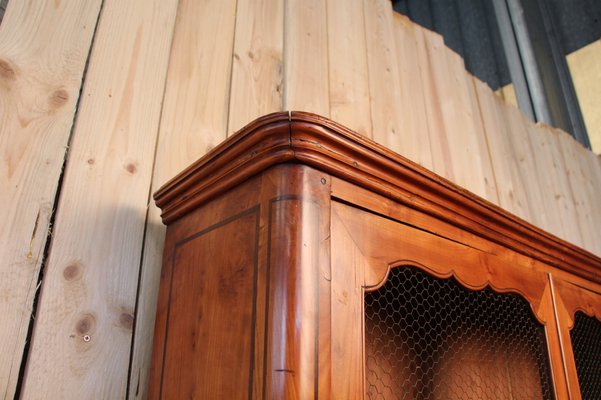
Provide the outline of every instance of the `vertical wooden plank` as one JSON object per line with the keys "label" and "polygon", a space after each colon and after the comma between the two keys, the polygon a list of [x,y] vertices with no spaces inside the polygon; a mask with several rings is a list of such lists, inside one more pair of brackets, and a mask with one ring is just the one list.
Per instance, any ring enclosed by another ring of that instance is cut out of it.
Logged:
{"label": "vertical wooden plank", "polygon": [[141,251],[156,137],[176,6],[176,1],[133,1],[105,0],[90,61],[56,219],[52,248],[45,274],[22,393],[22,398],[125,398]]}
{"label": "vertical wooden plank", "polygon": [[565,347],[562,343],[561,328],[558,324],[557,305],[552,275],[548,273],[548,278],[549,282],[546,286],[536,313],[546,320],[545,330],[549,360],[555,393],[556,398],[562,398],[571,399],[568,384],[564,370],[564,357],[562,357],[562,351]]}
{"label": "vertical wooden plank", "polygon": [[[236,0],[213,0],[202,2],[191,0],[180,0],[178,10],[165,91],[151,192],[155,191],[164,183],[224,139],[227,131],[230,79],[236,8]],[[151,201],[148,213],[138,299],[129,392],[130,399],[146,398],[157,298],[165,231],[160,218],[160,211]]]}
{"label": "vertical wooden plank", "polygon": [[518,164],[515,159],[510,138],[510,128],[506,119],[504,108],[508,106],[493,93],[487,85],[475,78],[472,78],[476,93],[484,129],[489,147],[489,151],[493,168],[498,195],[498,205],[525,220],[530,220],[530,211],[524,185]]}
{"label": "vertical wooden plank", "polygon": [[[356,399],[363,398],[365,393],[364,382],[365,378],[363,372],[365,363],[364,356],[364,329],[363,325],[364,315],[364,295],[362,286],[364,279],[364,258],[344,224],[344,207],[337,203],[333,203],[331,232],[332,238],[331,312],[332,380],[332,399]],[[361,320],[361,324],[356,323]]]}
{"label": "vertical wooden plank", "polygon": [[547,221],[548,219],[547,210],[544,206],[544,202],[539,182],[536,173],[536,164],[533,157],[533,151],[528,132],[526,118],[520,111],[510,105],[506,105],[502,108],[503,112],[503,118],[507,121],[509,141],[511,146],[511,150],[522,184],[530,212],[530,217],[529,222],[543,229],[548,225]]}
{"label": "vertical wooden plank", "polygon": [[496,193],[489,156],[481,128],[479,130],[480,119],[479,110],[474,108],[463,61],[459,56],[445,46],[437,40],[426,40],[426,46],[428,50],[428,62],[431,73],[430,77],[436,87],[436,100],[439,104],[444,130],[440,132],[435,132],[437,139],[444,135],[449,146],[454,182],[480,196],[494,202],[496,198]]}
{"label": "vertical wooden plank", "polygon": [[232,77],[229,113],[228,136],[258,117],[269,113],[282,110],[283,49],[283,39],[284,5],[282,0],[261,0],[257,1],[241,1],[237,4],[234,52],[233,56]]}
{"label": "vertical wooden plank", "polygon": [[600,156],[588,150],[581,148],[583,151],[587,162],[588,176],[591,183],[591,203],[592,223],[597,229],[597,233],[592,238],[594,244],[586,249],[597,255],[601,256],[601,237],[599,234],[599,228],[601,225],[601,165],[599,162]]}
{"label": "vertical wooden plank", "polygon": [[545,133],[548,137],[552,163],[555,174],[554,176],[555,180],[554,187],[556,192],[555,197],[558,204],[561,221],[564,231],[565,239],[574,244],[582,247],[583,242],[574,200],[569,181],[568,170],[562,155],[561,143],[559,136],[565,134],[565,132],[547,127]]}
{"label": "vertical wooden plank", "polygon": [[581,244],[584,248],[597,254],[601,254],[601,240],[599,240],[599,229],[598,220],[595,216],[599,211],[599,197],[595,197],[595,191],[587,169],[584,165],[587,155],[587,151],[568,134],[563,133],[558,136],[563,158],[569,179],[569,183],[574,202],[578,223],[582,238]]}
{"label": "vertical wooden plank", "polygon": [[561,218],[560,208],[557,200],[560,198],[561,194],[558,190],[558,177],[552,157],[550,147],[550,134],[545,130],[543,126],[537,125],[530,121],[522,118],[525,122],[526,132],[531,143],[532,147],[532,153],[530,157],[534,160],[534,167],[535,179],[538,181],[541,192],[542,203],[539,205],[538,209],[545,207],[546,224],[543,228],[555,235],[562,238],[566,237]]}
{"label": "vertical wooden plank", "polygon": [[490,148],[486,134],[477,95],[473,84],[472,83],[474,77],[466,71],[464,71],[464,79],[460,79],[460,85],[467,93],[469,100],[469,113],[474,124],[475,131],[474,132],[475,146],[480,155],[480,159],[481,179],[480,184],[485,185],[481,194],[484,198],[493,203],[498,204],[499,198],[497,186],[492,165],[492,159],[490,153]]}
{"label": "vertical wooden plank", "polygon": [[538,171],[540,175],[540,180],[546,185],[547,197],[550,202],[553,203],[554,209],[557,213],[554,217],[557,231],[549,231],[574,244],[582,246],[582,238],[581,233],[578,227],[578,219],[573,196],[571,192],[566,166],[562,157],[559,139],[559,135],[564,133],[557,129],[541,124],[537,124],[531,133],[531,137],[534,142],[539,144],[539,151],[537,152],[537,161],[540,160]]}
{"label": "vertical wooden plank", "polygon": [[295,111],[306,111],[330,117],[329,102],[329,96],[327,34],[326,3],[321,0],[287,0],[285,11],[285,41],[284,45],[285,61],[284,88],[284,110]]}
{"label": "vertical wooden plank", "polygon": [[422,85],[419,58],[413,23],[406,17],[394,12],[394,30],[400,87],[399,88],[399,104],[395,106],[395,112],[400,114],[403,125],[401,134],[404,145],[404,155],[423,166],[429,169],[433,168],[432,156],[430,147],[426,108],[424,100],[424,90]]}
{"label": "vertical wooden plank", "polygon": [[0,272],[0,391],[2,398],[14,398],[35,294],[57,188],[78,98],[82,78],[101,4],[100,0],[69,2],[12,0],[0,25]]}
{"label": "vertical wooden plank", "polygon": [[[598,227],[601,226],[601,201],[598,200],[601,199],[601,156],[596,154],[590,151],[588,156],[590,165],[594,175],[593,182],[594,197],[597,201],[592,203],[594,215],[594,219],[593,223]],[[596,255],[601,256],[601,239],[598,234],[595,238],[596,243],[596,247],[592,250]]]}
{"label": "vertical wooden plank", "polygon": [[445,133],[445,129],[439,96],[439,89],[434,78],[433,66],[430,61],[430,57],[429,53],[440,50],[444,44],[441,36],[417,25],[414,25],[418,58],[418,62],[420,66],[421,79],[423,87],[423,93],[426,111],[430,146],[432,157],[432,171],[452,181],[455,181],[455,174],[453,170],[452,159],[447,136]]}
{"label": "vertical wooden plank", "polygon": [[371,114],[370,106],[364,19],[363,6],[363,0],[327,0],[328,49],[329,69],[329,98],[331,118],[340,123],[367,137],[372,137]]}
{"label": "vertical wooden plank", "polygon": [[393,28],[393,13],[390,1],[386,0],[364,0],[364,13],[366,40],[370,99],[373,135],[375,141],[403,155],[407,146],[403,141],[404,133],[402,127],[401,114],[397,110],[401,103],[399,90],[400,86],[399,75]]}

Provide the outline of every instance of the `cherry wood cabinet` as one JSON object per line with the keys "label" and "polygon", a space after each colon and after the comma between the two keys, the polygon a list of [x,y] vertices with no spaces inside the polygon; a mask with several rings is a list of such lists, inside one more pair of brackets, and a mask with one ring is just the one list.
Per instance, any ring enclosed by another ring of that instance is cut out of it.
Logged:
{"label": "cherry wood cabinet", "polygon": [[[154,196],[167,229],[156,323],[150,389],[151,398],[357,399],[362,398],[483,398],[490,385],[498,398],[518,399],[527,398],[581,399],[580,384],[588,378],[579,374],[572,344],[576,314],[601,325],[601,259],[521,220],[394,153],[325,118],[306,113],[272,113],[253,122],[162,187]],[[601,344],[600,332],[586,328],[586,343]]]}

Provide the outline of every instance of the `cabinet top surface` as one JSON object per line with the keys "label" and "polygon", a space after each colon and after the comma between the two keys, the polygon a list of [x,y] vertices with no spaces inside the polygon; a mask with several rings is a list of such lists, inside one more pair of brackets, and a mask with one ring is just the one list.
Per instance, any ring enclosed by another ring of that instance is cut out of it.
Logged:
{"label": "cabinet top surface", "polygon": [[324,117],[304,112],[279,112],[262,117],[250,123],[165,184],[153,195],[157,205],[161,208],[163,222],[169,224],[210,200],[269,168],[282,163],[304,164],[393,200],[418,211],[423,212],[539,260],[601,283],[601,258],[556,237],[528,223],[388,149]]}

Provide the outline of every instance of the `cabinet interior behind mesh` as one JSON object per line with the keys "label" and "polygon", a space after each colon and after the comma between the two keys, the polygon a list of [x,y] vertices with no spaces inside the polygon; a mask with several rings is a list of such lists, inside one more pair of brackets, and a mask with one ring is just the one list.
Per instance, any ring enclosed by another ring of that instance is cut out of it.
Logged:
{"label": "cabinet interior behind mesh", "polygon": [[601,399],[601,322],[595,318],[586,316],[583,312],[576,312],[574,326],[570,333],[580,388],[583,400],[596,400]]}
{"label": "cabinet interior behind mesh", "polygon": [[365,295],[365,334],[366,392],[369,399],[507,399],[554,399],[544,328],[535,318],[527,302],[519,296],[509,293],[497,293],[488,288],[478,291],[471,291],[459,285],[454,279],[437,279],[413,267],[392,268],[388,281],[380,288]]}

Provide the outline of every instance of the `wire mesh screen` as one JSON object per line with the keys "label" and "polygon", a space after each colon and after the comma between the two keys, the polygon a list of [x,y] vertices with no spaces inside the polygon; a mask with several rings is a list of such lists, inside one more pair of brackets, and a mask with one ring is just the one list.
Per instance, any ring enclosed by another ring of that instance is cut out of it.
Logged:
{"label": "wire mesh screen", "polygon": [[514,294],[500,294],[488,289],[473,291],[465,289],[453,279],[436,279],[417,269],[410,267],[399,267],[392,270],[388,280],[383,287],[365,295],[366,390],[368,399],[480,399],[554,399],[552,388],[544,327],[535,319],[527,302]]}
{"label": "wire mesh screen", "polygon": [[576,312],[574,326],[570,333],[580,388],[583,400],[596,400],[601,399],[601,322],[580,312]]}

